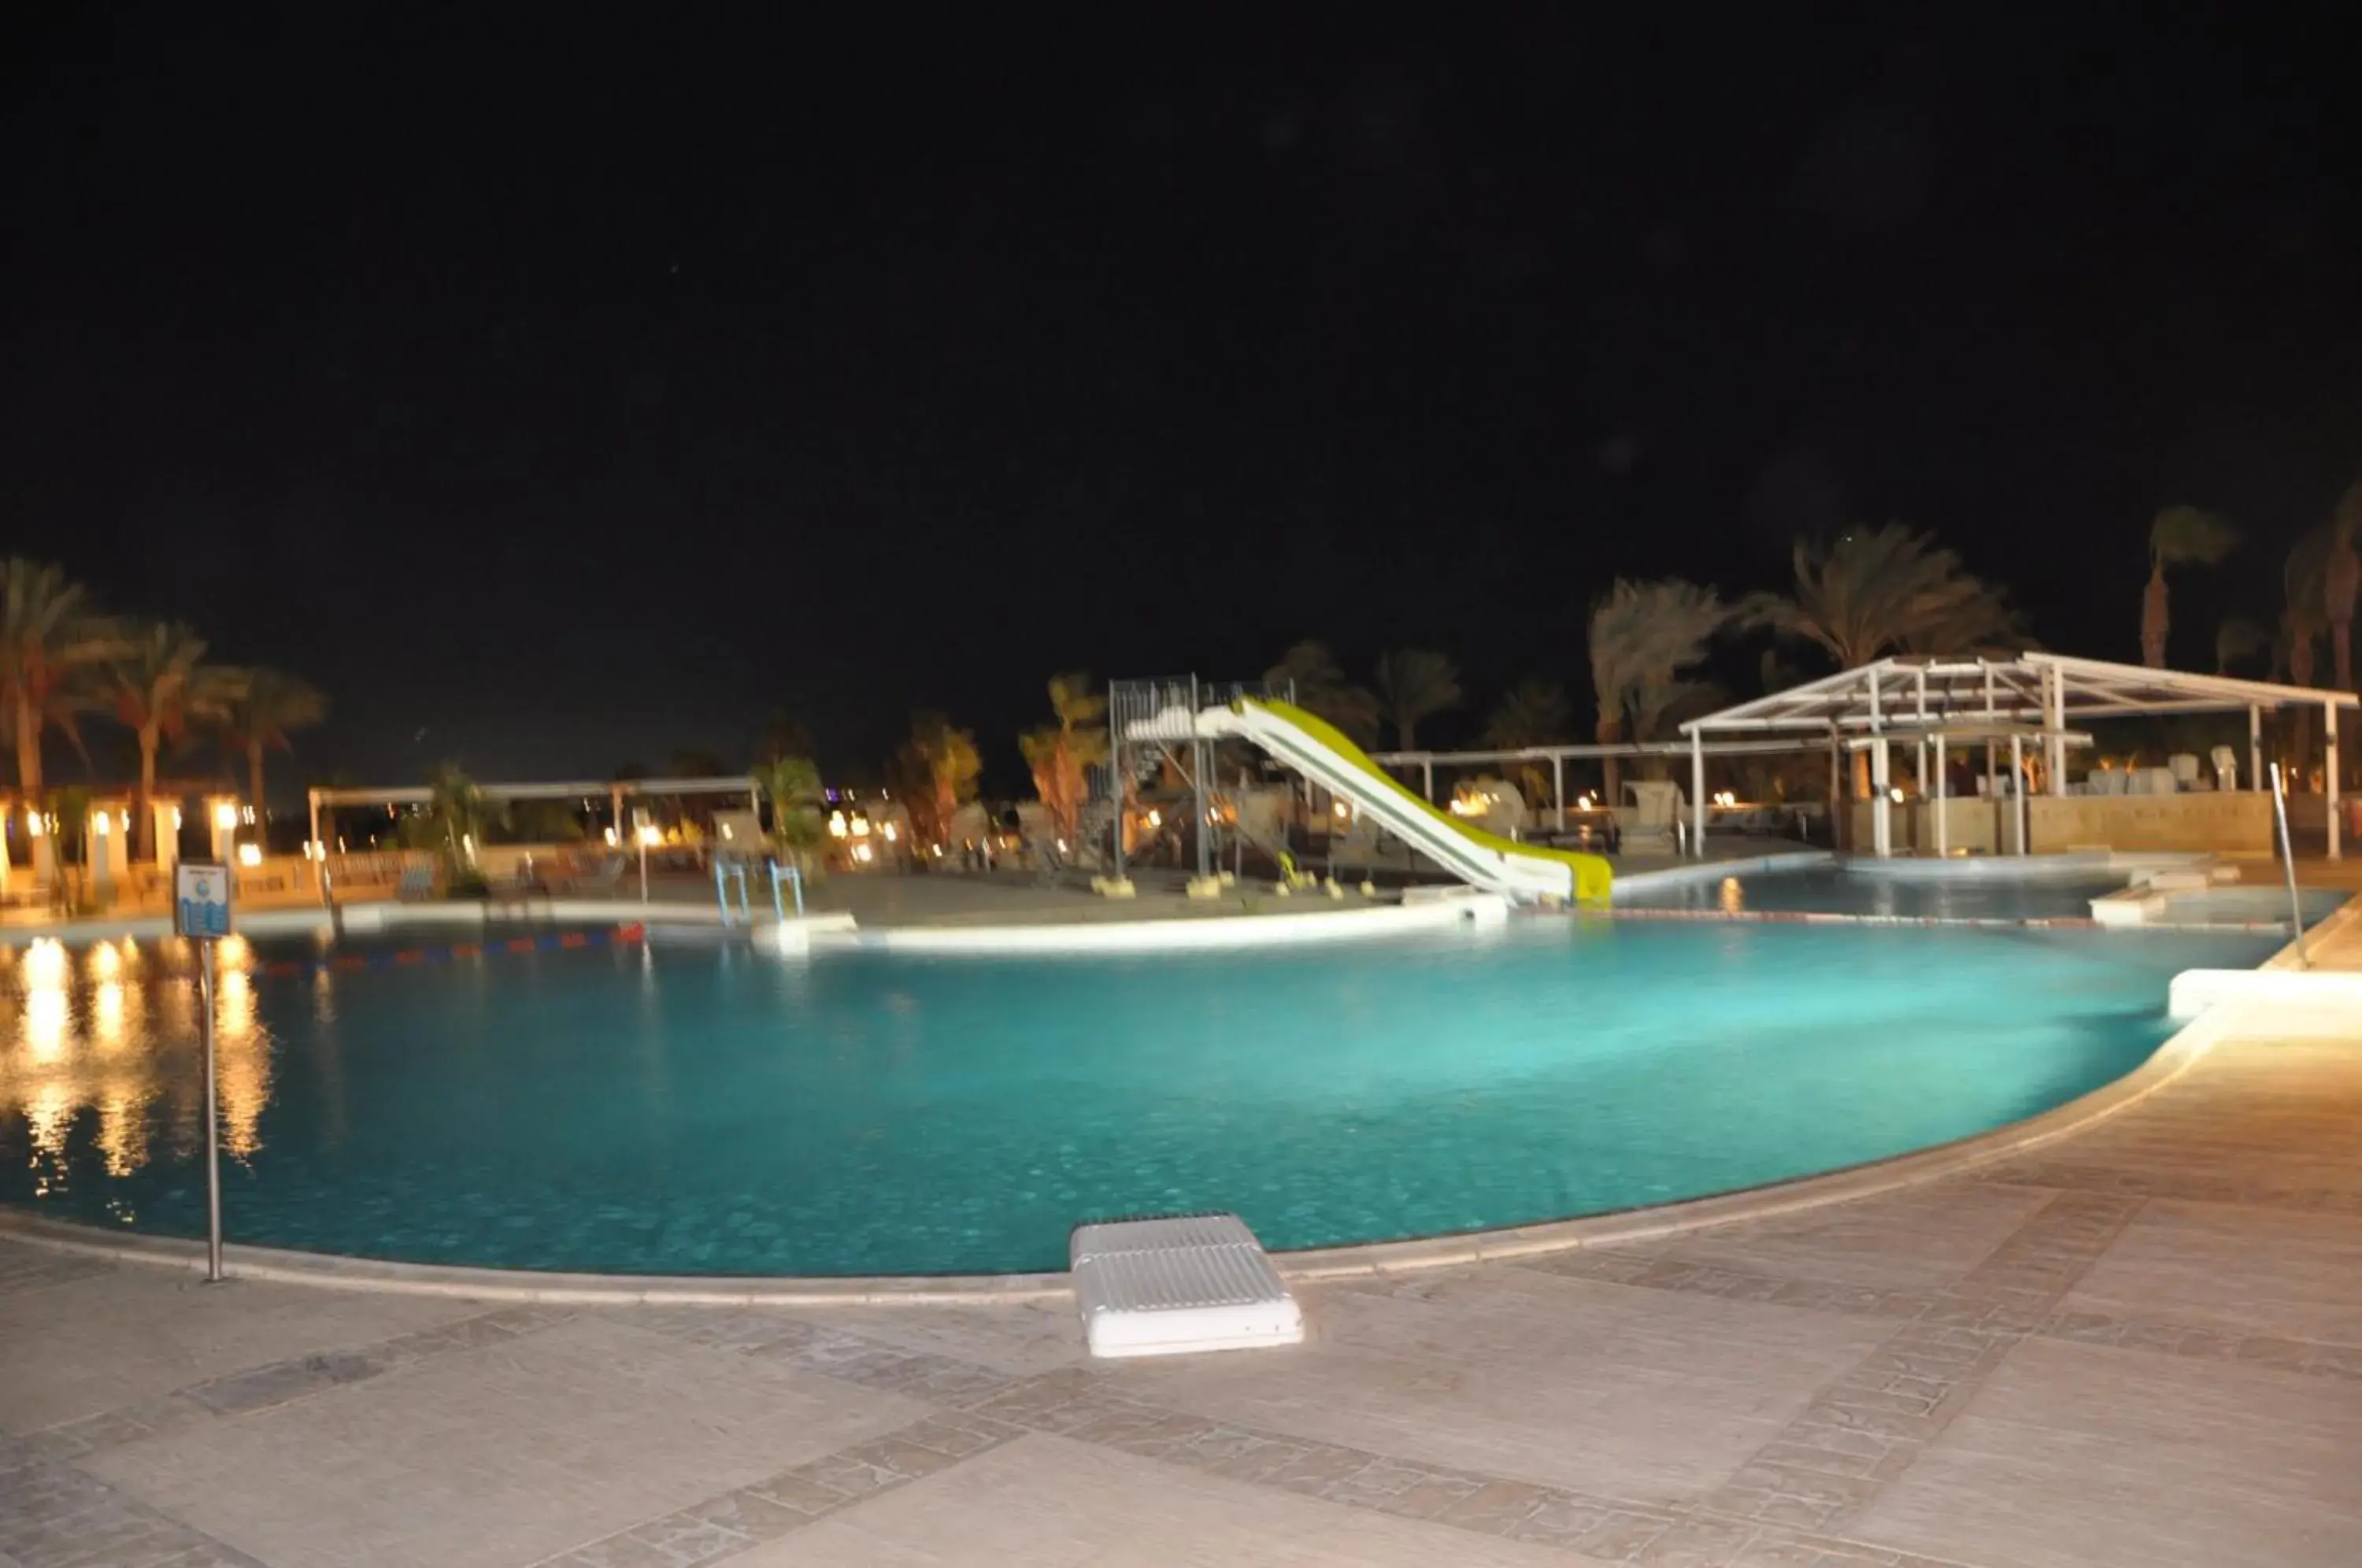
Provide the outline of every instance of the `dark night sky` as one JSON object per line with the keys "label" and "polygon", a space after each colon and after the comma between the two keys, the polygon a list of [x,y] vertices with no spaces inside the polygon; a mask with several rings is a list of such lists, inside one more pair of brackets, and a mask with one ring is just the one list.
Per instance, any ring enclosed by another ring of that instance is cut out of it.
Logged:
{"label": "dark night sky", "polygon": [[11,8],[0,49],[0,547],[61,559],[118,606],[195,620],[226,657],[286,664],[328,689],[337,713],[284,771],[409,780],[446,756],[487,777],[591,773],[691,742],[742,753],[770,709],[798,708],[833,766],[873,764],[922,704],[975,726],[1004,779],[1053,668],[1252,675],[1298,635],[1326,635],[1358,667],[1386,645],[1426,643],[1459,656],[1479,697],[1531,670],[1584,688],[1583,612],[1613,574],[1682,572],[1738,589],[1777,582],[1798,530],[1898,517],[1935,530],[2013,589],[2052,646],[2134,657],[2147,518],[2180,500],[2229,513],[2256,541],[2221,583],[2182,592],[2179,661],[2202,661],[2218,601],[2271,618],[2279,557],[2362,469],[2362,252],[2352,189],[2357,105],[2330,21],[2130,6],[2026,23],[1987,6],[1949,24],[1831,10],[1665,8],[1617,21],[1516,3],[1428,14],[1333,5],[1027,17],[1021,8],[863,8],[864,34],[797,8],[566,10],[321,6]]}

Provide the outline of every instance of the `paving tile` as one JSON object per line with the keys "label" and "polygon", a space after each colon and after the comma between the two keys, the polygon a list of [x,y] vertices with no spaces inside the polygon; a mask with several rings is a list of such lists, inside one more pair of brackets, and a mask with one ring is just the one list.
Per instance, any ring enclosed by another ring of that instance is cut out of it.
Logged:
{"label": "paving tile", "polygon": [[1421,1300],[1341,1291],[1322,1305],[1316,1340],[1283,1356],[1210,1358],[1126,1370],[1121,1386],[1142,1401],[1256,1430],[1324,1441],[1395,1459],[1578,1491],[1661,1501],[1709,1489],[1806,1407],[1817,1390],[1885,1341],[1893,1325],[1871,1317],[1816,1313],[1678,1292],[1644,1290],[1517,1267],[1449,1274]]}
{"label": "paving tile", "polygon": [[789,1506],[745,1488],[723,1495],[682,1512],[689,1517],[753,1540],[770,1540],[809,1521],[813,1512]]}
{"label": "paving tile", "polygon": [[2047,1193],[1966,1182],[1946,1181],[1796,1214],[1689,1233],[1660,1243],[1668,1258],[1831,1286],[1867,1287],[1873,1293],[1935,1290],[1954,1283],[1981,1263],[2048,1200]]}
{"label": "paving tile", "polygon": [[2147,1568],[2213,1568],[2220,1563],[2362,1562],[2362,1475],[2351,1460],[2362,1448],[2362,1404],[2340,1383],[2278,1368],[2037,1339],[2022,1345],[1985,1385],[1973,1409],[1954,1422],[1847,1525],[1847,1534],[1884,1546],[1951,1559],[2040,1568],[2138,1562]]}
{"label": "paving tile", "polygon": [[1673,1521],[1666,1517],[1616,1508],[1575,1540],[1576,1549],[1606,1562],[1620,1562],[1636,1560],[1668,1533]]}
{"label": "paving tile", "polygon": [[1603,1525],[1613,1513],[1613,1507],[1550,1491],[1536,1507],[1513,1523],[1507,1532],[1512,1539],[1573,1549],[1580,1540]]}
{"label": "paving tile", "polygon": [[252,1557],[77,1470],[35,1457],[11,1440],[0,1437],[0,1562],[14,1562],[20,1568],[142,1568],[183,1563],[189,1568],[261,1568]]}
{"label": "paving tile", "polygon": [[743,1491],[757,1499],[801,1516],[815,1517],[844,1505],[847,1499],[846,1494],[826,1485],[795,1469],[750,1483]]}
{"label": "paving tile", "polygon": [[2362,1216],[2277,1213],[2214,1204],[2153,1199],[2077,1286],[2063,1306],[2138,1320],[2156,1316],[2237,1334],[2362,1343]]}
{"label": "paving tile", "polygon": [[1643,1546],[1630,1560],[1648,1568],[1728,1568],[1760,1533],[1757,1526],[1708,1518],[1688,1518],[1675,1522]]}
{"label": "paving tile", "polygon": [[1522,1482],[1496,1480],[1486,1482],[1459,1498],[1436,1517],[1442,1522],[1481,1533],[1504,1534],[1535,1512],[1551,1495],[1547,1488]]}
{"label": "paving tile", "polygon": [[629,1532],[630,1537],[652,1546],[682,1568],[735,1554],[755,1543],[754,1538],[729,1528],[700,1511],[683,1511],[638,1526]]}
{"label": "paving tile", "polygon": [[657,1546],[632,1535],[621,1534],[577,1548],[547,1562],[546,1568],[679,1568],[679,1560]]}
{"label": "paving tile", "polygon": [[298,1401],[117,1447],[83,1462],[156,1506],[270,1562],[425,1560],[441,1568],[505,1568],[638,1526],[925,1418],[927,1407],[892,1395],[860,1390],[781,1364],[720,1353],[616,1322],[587,1318],[419,1362],[394,1375],[324,1389]]}
{"label": "paving tile", "polygon": [[365,1346],[418,1329],[481,1313],[481,1303],[330,1290],[241,1279],[210,1286],[176,1273],[138,1269],[84,1275],[42,1288],[0,1294],[0,1430],[20,1432],[53,1427],[169,1395],[176,1389],[322,1353]]}
{"label": "paving tile", "polygon": [[1577,1568],[1597,1561],[1556,1548],[1366,1508],[1355,1508],[1053,1436],[1032,1434],[815,1522],[728,1561],[733,1568],[913,1568],[957,1563],[1023,1563],[1028,1568],[1175,1568],[1181,1564],[1285,1563],[1297,1568]]}

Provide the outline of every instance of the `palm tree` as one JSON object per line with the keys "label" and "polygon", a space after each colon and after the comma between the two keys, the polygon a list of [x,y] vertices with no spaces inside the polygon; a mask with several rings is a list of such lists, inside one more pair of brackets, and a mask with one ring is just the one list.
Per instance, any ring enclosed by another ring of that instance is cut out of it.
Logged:
{"label": "palm tree", "polygon": [[1496,706],[1486,723],[1483,736],[1489,746],[1506,750],[1542,746],[1565,742],[1572,730],[1573,708],[1562,683],[1543,678],[1526,678],[1511,687]]}
{"label": "palm tree", "polygon": [[784,756],[758,764],[752,774],[758,788],[771,801],[773,819],[772,835],[778,847],[801,864],[804,856],[825,836],[820,809],[825,798],[819,769],[810,759],[795,756]]}
{"label": "palm tree", "polygon": [[1109,738],[1104,723],[1107,699],[1092,692],[1088,674],[1074,672],[1054,676],[1047,684],[1054,722],[1020,736],[1020,746],[1032,773],[1038,796],[1070,843],[1079,836],[1081,812],[1087,799],[1089,769],[1107,760]]}
{"label": "palm tree", "polygon": [[1651,741],[1665,738],[1665,729],[1688,718],[1711,712],[1728,703],[1729,692],[1716,681],[1685,679],[1676,671],[1661,667],[1644,677],[1632,696],[1632,737],[1637,741]]}
{"label": "palm tree", "polygon": [[116,718],[134,732],[139,748],[140,772],[135,829],[138,857],[144,859],[153,856],[153,800],[158,753],[164,740],[180,741],[193,723],[226,722],[240,692],[241,672],[204,662],[207,644],[181,624],[151,623],[127,638],[127,652],[113,664]]}
{"label": "palm tree", "polygon": [[914,834],[927,844],[941,845],[959,808],[975,799],[982,764],[972,733],[955,728],[940,713],[922,712],[913,717],[911,736],[899,751],[895,770],[900,797],[911,814]]}
{"label": "palm tree", "polygon": [[2022,626],[1995,589],[1966,571],[1958,555],[1900,524],[1870,530],[1851,530],[1827,547],[1798,540],[1793,554],[1794,591],[1787,597],[1758,592],[1744,601],[1739,610],[1748,623],[1817,644],[1845,669],[1893,654],[1970,655],[2016,651],[2023,641]]}
{"label": "palm tree", "polygon": [[440,764],[432,778],[430,798],[422,812],[403,820],[403,838],[411,847],[433,850],[445,863],[447,890],[458,890],[469,882],[481,883],[474,868],[477,849],[484,841],[487,828],[505,821],[505,812],[487,800],[479,785],[453,761]]}
{"label": "palm tree", "polygon": [[774,709],[767,717],[756,739],[755,752],[756,760],[766,762],[786,759],[806,759],[812,756],[814,748],[809,728],[784,709]]}
{"label": "palm tree", "polygon": [[[2274,675],[2284,672],[2292,684],[2310,687],[2315,681],[2317,644],[2330,626],[2323,598],[2325,569],[2330,541],[2329,530],[2322,528],[2299,540],[2284,566],[2283,580],[2287,599],[2274,658]],[[2311,712],[2300,705],[2291,713],[2297,779],[2309,778],[2311,750]]]}
{"label": "palm tree", "polygon": [[57,728],[80,751],[79,715],[100,708],[99,687],[107,663],[125,650],[118,626],[92,609],[85,589],[68,580],[61,568],[14,557],[0,564],[0,720],[15,741],[19,785],[28,801],[38,800],[43,785],[41,742],[47,731]]}
{"label": "palm tree", "polygon": [[[2342,497],[2331,522],[2300,538],[2282,569],[2288,604],[2282,630],[2287,645],[2286,668],[2295,684],[2311,686],[2315,677],[2313,641],[2325,633],[2331,645],[2333,681],[2338,690],[2353,690],[2352,627],[2358,589],[2362,589],[2362,555],[2357,555],[2356,534],[2362,531],[2362,484],[2355,485]],[[2301,709],[2296,714],[2299,778],[2310,776],[2311,714]],[[2329,766],[2342,769],[2343,756],[2329,758]]]}
{"label": "palm tree", "polygon": [[[2298,686],[2311,686],[2316,672],[2317,645],[2325,629],[2317,602],[2292,596],[2281,617],[2279,635],[2274,646],[2272,677]],[[2299,709],[2298,718],[2305,716]]]}
{"label": "palm tree", "polygon": [[[1710,640],[1731,621],[1733,613],[1712,590],[1676,578],[1639,583],[1618,578],[1608,594],[1594,604],[1588,626],[1589,653],[1598,712],[1595,737],[1602,745],[1615,745],[1635,736],[1645,737],[1686,692],[1682,674],[1705,659]],[[1620,791],[1620,761],[1612,756],[1602,760],[1607,801],[1613,805]]]}
{"label": "palm tree", "polygon": [[[1573,708],[1563,685],[1552,679],[1529,677],[1516,683],[1505,693],[1488,719],[1482,736],[1488,746],[1503,750],[1519,750],[1564,743],[1572,734]],[[1543,773],[1538,763],[1527,762],[1515,765],[1520,786],[1530,801],[1541,795]]]}
{"label": "palm tree", "polygon": [[1357,744],[1367,746],[1375,743],[1378,725],[1377,698],[1367,690],[1350,681],[1325,643],[1307,638],[1290,646],[1278,663],[1264,672],[1265,682],[1273,686],[1292,685],[1296,704],[1328,721]]}
{"label": "palm tree", "polygon": [[2356,690],[2352,652],[2352,627],[2358,596],[2362,596],[2362,547],[2357,547],[2357,535],[2362,535],[2362,481],[2344,492],[2330,525],[2321,580],[2323,608],[2330,628],[2334,679],[2339,690]]}
{"label": "palm tree", "polygon": [[2270,638],[2265,631],[2252,621],[2234,616],[2218,623],[2214,638],[2216,675],[2229,675],[2234,664],[2266,650],[2270,646]]}
{"label": "palm tree", "polygon": [[1374,681],[1380,711],[1396,728],[1399,750],[1416,750],[1416,726],[1424,718],[1459,707],[1462,698],[1455,665],[1446,656],[1424,649],[1402,649],[1381,656],[1376,667]]}
{"label": "palm tree", "polygon": [[249,777],[250,801],[259,823],[264,818],[264,756],[269,750],[292,751],[290,732],[319,723],[326,717],[326,701],[321,692],[299,677],[259,666],[248,671],[223,730],[224,745],[246,758]]}
{"label": "palm tree", "polygon": [[2238,532],[2219,517],[2191,506],[2179,505],[2164,509],[2154,518],[2148,541],[2152,568],[2144,595],[2141,633],[2144,665],[2153,668],[2164,668],[2169,624],[2169,598],[2166,574],[2168,567],[2187,564],[2215,565],[2239,543]]}

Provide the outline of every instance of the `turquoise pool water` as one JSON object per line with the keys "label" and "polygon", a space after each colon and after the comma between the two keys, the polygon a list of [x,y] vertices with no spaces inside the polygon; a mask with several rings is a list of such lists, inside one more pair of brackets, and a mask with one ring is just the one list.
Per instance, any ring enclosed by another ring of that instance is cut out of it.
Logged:
{"label": "turquoise pool water", "polygon": [[[1619,907],[1706,911],[1822,912],[1910,919],[1981,920],[2089,919],[2091,900],[2125,889],[2128,873],[2017,876],[2006,875],[1914,877],[1908,874],[1815,867],[1694,880],[1655,889],[1640,888],[1617,894]],[[2252,920],[2287,920],[2286,895],[2266,883],[2246,883],[2211,895],[2220,907],[2211,912],[2200,907],[2203,898],[2194,896],[2182,917],[2194,923],[2234,924]],[[2300,906],[2308,923],[2323,918],[2342,902],[2345,895],[2334,889],[2303,889]]]}
{"label": "turquoise pool water", "polygon": [[[2163,1039],[2166,981],[2181,967],[2258,962],[2270,937],[1638,924],[1535,918],[1507,932],[1251,955],[993,961],[826,955],[804,964],[714,946],[494,953],[430,965],[269,973],[297,950],[261,948],[223,984],[226,1222],[234,1240],[412,1260],[635,1272],[852,1274],[1005,1271],[1063,1266],[1068,1229],[1088,1219],[1169,1209],[1236,1209],[1275,1249],[1401,1237],[1658,1203],[1871,1160],[2029,1116],[2127,1072]],[[203,1223],[193,979],[169,951],[18,955],[0,973],[0,1199],[82,1220],[188,1235]]]}
{"label": "turquoise pool water", "polygon": [[2021,878],[1995,877],[1919,878],[1827,867],[1699,880],[1618,896],[1617,903],[1639,908],[1829,912],[1913,918],[1980,919],[2089,918],[2091,900],[2125,888],[2129,878],[2120,874]]}

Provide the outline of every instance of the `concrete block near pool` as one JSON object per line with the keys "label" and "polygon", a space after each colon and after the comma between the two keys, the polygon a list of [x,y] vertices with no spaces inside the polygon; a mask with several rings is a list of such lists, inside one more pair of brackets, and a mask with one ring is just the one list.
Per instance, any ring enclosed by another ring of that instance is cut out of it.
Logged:
{"label": "concrete block near pool", "polygon": [[1300,1310],[1249,1228],[1234,1215],[1218,1214],[1122,1221],[1079,1226],[1069,1240],[1072,1277],[1089,1351],[1100,1358],[1135,1357],[1296,1344],[1304,1337]]}

